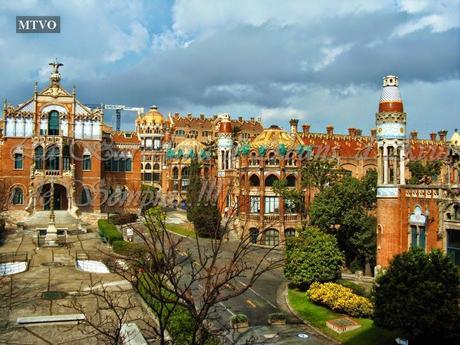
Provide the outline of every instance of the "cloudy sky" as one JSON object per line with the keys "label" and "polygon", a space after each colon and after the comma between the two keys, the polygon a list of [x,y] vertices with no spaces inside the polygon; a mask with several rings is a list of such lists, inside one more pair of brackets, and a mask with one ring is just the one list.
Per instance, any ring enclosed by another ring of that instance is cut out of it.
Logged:
{"label": "cloudy sky", "polygon": [[[17,105],[31,96],[34,80],[38,80],[41,88],[47,85],[49,73],[48,62],[56,57],[65,64],[62,69],[63,85],[69,89],[75,84],[79,98],[83,103],[122,104],[147,107],[155,103],[165,115],[169,112],[214,114],[228,111],[233,117],[262,117],[265,127],[274,123],[286,128],[289,119],[295,117],[312,125],[313,131],[324,131],[326,124],[333,124],[338,132],[345,132],[348,127],[362,128],[366,133],[373,126],[383,75],[398,74],[410,129],[418,129],[424,137],[433,130],[460,128],[460,9],[458,0],[349,0],[345,1],[285,0],[203,0],[99,1],[93,0],[57,1],[0,1],[0,96]],[[15,19],[17,15],[61,15],[61,34],[15,34]],[[124,128],[131,128],[135,114],[124,113],[123,121]]]}

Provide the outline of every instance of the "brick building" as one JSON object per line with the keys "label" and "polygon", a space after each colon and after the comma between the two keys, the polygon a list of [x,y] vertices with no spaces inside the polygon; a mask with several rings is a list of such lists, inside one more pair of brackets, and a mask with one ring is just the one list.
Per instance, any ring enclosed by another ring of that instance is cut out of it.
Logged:
{"label": "brick building", "polygon": [[10,220],[30,229],[45,227],[50,210],[56,211],[56,225],[66,230],[81,229],[87,220],[94,219],[92,215],[122,207],[137,209],[136,202],[127,203],[123,200],[128,191],[140,189],[140,165],[139,140],[136,132],[116,132],[103,123],[103,112],[99,109],[90,109],[77,99],[75,87],[70,94],[61,85],[59,68],[63,65],[57,62],[49,64],[53,67],[49,85],[39,92],[37,84],[31,98],[17,106],[10,105],[4,102],[2,128],[0,139],[0,175],[3,198],[3,210],[7,209]]}

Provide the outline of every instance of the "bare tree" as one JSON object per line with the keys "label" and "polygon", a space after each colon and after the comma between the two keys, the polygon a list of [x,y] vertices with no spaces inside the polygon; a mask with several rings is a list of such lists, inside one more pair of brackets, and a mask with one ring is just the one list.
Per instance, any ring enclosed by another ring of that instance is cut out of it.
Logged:
{"label": "bare tree", "polygon": [[82,288],[77,293],[73,295],[69,302],[62,305],[84,315],[85,319],[81,324],[72,327],[79,327],[84,335],[94,337],[98,340],[98,344],[117,345],[125,344],[136,336],[135,332],[127,330],[126,325],[130,322],[140,322],[145,326],[143,314],[131,288],[124,289],[120,286],[112,286],[101,281],[101,282],[91,284],[88,288]]}
{"label": "bare tree", "polygon": [[[249,236],[242,235],[238,241],[226,242],[225,238],[231,227],[229,219],[219,226],[224,229],[216,229],[216,234],[224,236],[203,240],[196,236],[192,246],[181,238],[167,231],[164,212],[157,206],[145,213],[145,225],[135,227],[136,235],[145,246],[145,256],[133,258],[125,258],[129,264],[130,269],[117,268],[117,272],[132,282],[134,287],[144,296],[158,319],[162,329],[166,331],[173,311],[179,308],[189,314],[192,321],[189,338],[185,340],[187,344],[196,345],[205,344],[212,335],[221,335],[222,328],[218,326],[214,313],[215,309],[224,302],[236,297],[250,289],[261,275],[271,270],[281,267],[282,259],[271,258],[272,247],[263,253],[252,245]],[[160,331],[161,344],[166,344],[164,332]],[[256,263],[252,264],[250,258],[253,254],[258,256]],[[237,281],[242,278],[247,281],[243,284]],[[138,271],[133,273],[133,267]]]}

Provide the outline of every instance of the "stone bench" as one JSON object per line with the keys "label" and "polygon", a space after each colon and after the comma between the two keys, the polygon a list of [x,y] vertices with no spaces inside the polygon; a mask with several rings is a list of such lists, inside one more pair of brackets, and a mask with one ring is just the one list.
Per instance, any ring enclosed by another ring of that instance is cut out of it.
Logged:
{"label": "stone bench", "polygon": [[49,323],[59,323],[76,322],[85,321],[85,314],[67,314],[65,315],[52,315],[38,316],[22,317],[18,317],[16,323],[19,325],[46,324]]}

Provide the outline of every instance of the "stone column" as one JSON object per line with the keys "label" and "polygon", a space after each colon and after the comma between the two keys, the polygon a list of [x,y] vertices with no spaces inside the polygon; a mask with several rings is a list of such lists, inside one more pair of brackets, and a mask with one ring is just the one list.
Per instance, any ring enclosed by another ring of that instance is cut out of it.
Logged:
{"label": "stone column", "polygon": [[385,144],[385,146],[383,146],[383,184],[388,184],[388,148]]}
{"label": "stone column", "polygon": [[401,185],[405,185],[405,152],[404,147],[403,145],[400,149],[400,183]]}

